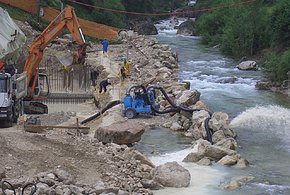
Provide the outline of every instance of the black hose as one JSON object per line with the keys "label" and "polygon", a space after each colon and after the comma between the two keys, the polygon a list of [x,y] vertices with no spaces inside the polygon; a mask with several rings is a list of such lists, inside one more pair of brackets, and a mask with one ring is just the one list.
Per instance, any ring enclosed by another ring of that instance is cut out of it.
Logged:
{"label": "black hose", "polygon": [[34,187],[33,188],[29,194],[30,195],[36,194],[34,193],[37,191],[37,187],[35,183],[29,183],[25,185],[22,190],[22,195],[26,195],[24,193],[26,189],[26,188],[30,187]]}
{"label": "black hose", "polygon": [[[161,91],[165,98],[169,103],[172,107],[171,109],[163,110],[165,111],[160,111],[154,108],[155,107],[151,105],[151,109],[155,112],[159,114],[164,114],[172,112],[179,113],[181,112],[179,111],[183,111],[191,113],[198,111],[205,110],[203,109],[192,109],[186,108],[182,106],[177,106],[169,97],[166,92],[162,87],[158,86],[151,86],[147,88],[147,91],[149,91],[152,89],[158,89]],[[212,113],[206,110],[209,114],[211,116],[209,117],[205,120],[205,124],[204,125],[207,135],[207,139],[211,144],[212,142],[212,131],[209,126],[209,120],[211,119]]]}
{"label": "black hose", "polygon": [[16,195],[16,192],[12,184],[7,181],[3,181],[1,185],[2,193],[5,195],[6,195],[6,194],[5,190],[8,189],[8,190],[12,190],[14,195]]}
{"label": "black hose", "polygon": [[142,89],[144,94],[147,94],[147,91],[144,85],[135,85],[131,86],[126,92],[126,95],[130,95],[131,90],[135,88],[137,89],[141,88]]}
{"label": "black hose", "polygon": [[180,111],[180,109],[176,108],[170,108],[166,110],[161,111],[156,109],[157,108],[153,108],[155,107],[151,105],[151,109],[156,113],[161,114],[165,114],[174,112],[175,113],[179,113]]}
{"label": "black hose", "polygon": [[[16,193],[15,189],[12,184],[7,181],[3,181],[1,185],[1,187],[3,195],[7,195],[6,194],[5,190],[8,189],[8,190],[12,190],[14,195],[16,195]],[[37,187],[35,183],[28,183],[24,186],[23,187],[21,193],[21,195],[25,195],[25,190],[29,187],[33,187],[30,192],[29,195],[34,195],[36,193],[37,189]]]}
{"label": "black hose", "polygon": [[120,100],[116,100],[114,101],[113,101],[107,104],[105,108],[102,109],[102,110],[87,118],[82,121],[81,120],[81,124],[84,124],[90,121],[95,119],[105,112],[106,111],[111,108],[121,103],[121,101]]}
{"label": "black hose", "polygon": [[208,119],[207,117],[204,123],[204,125],[206,132],[208,141],[212,144],[212,131],[209,126],[209,121],[211,118],[212,117],[208,117]]}

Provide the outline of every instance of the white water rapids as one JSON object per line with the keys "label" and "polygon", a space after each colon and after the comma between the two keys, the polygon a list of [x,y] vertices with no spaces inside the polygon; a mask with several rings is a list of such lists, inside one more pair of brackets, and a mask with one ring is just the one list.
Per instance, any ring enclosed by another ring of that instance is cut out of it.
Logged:
{"label": "white water rapids", "polygon": [[[290,110],[279,106],[275,106],[269,105],[271,106],[258,106],[248,109],[247,110],[243,112],[231,121],[230,126],[233,129],[241,127],[246,128],[260,129],[273,132],[279,136],[290,136]],[[279,127],[279,129],[276,128]]]}
{"label": "white water rapids", "polygon": [[159,156],[151,157],[152,162],[157,166],[163,164],[167,162],[171,162],[175,161],[181,165],[189,171],[191,175],[191,179],[190,186],[186,188],[179,188],[178,190],[175,188],[167,188],[163,190],[154,191],[154,194],[159,195],[174,195],[178,194],[187,195],[192,195],[193,193],[197,195],[202,195],[211,194],[215,191],[215,194],[220,193],[218,187],[220,184],[220,182],[226,174],[217,169],[215,169],[209,166],[200,166],[193,163],[183,163],[182,161],[186,156],[188,154],[194,150],[192,148],[188,148],[177,152],[169,153]]}
{"label": "white water rapids", "polygon": [[[183,149],[178,151],[168,151],[164,154],[150,157],[154,164],[159,165],[168,162],[176,161],[191,172],[191,182],[189,187],[180,189],[172,188],[167,188],[162,190],[154,191],[154,194],[161,195],[181,195],[192,194],[199,195],[213,194],[217,195],[222,194],[253,194],[258,195],[271,194],[290,194],[290,170],[287,162],[290,162],[290,143],[289,139],[290,131],[290,99],[269,92],[259,91],[255,90],[255,84],[257,80],[261,79],[262,75],[260,71],[241,71],[236,68],[235,61],[224,56],[217,49],[207,48],[200,44],[200,38],[177,35],[174,27],[184,20],[170,20],[162,21],[157,24],[159,34],[157,38],[160,42],[165,43],[178,52],[179,56],[180,73],[180,80],[186,80],[191,82],[191,87],[201,92],[201,99],[207,103],[212,111],[216,112],[219,111],[228,113],[233,120],[230,125],[238,134],[237,140],[239,145],[239,153],[251,163],[246,169],[237,169],[224,167],[216,165],[209,167],[199,166],[193,163],[183,163],[182,161],[185,156],[193,150],[192,148]],[[233,177],[243,175],[251,175],[255,177],[254,183],[243,185],[241,189],[234,191],[227,191],[220,188],[221,184]],[[166,141],[168,135],[164,135],[165,137],[160,136],[160,140]]]}

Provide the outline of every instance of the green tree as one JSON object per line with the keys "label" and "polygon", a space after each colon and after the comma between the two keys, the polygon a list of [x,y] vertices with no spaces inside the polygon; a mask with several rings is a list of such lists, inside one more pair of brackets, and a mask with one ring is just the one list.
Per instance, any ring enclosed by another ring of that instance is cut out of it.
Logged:
{"label": "green tree", "polygon": [[286,73],[289,71],[290,71],[290,50],[287,50],[281,54],[277,53],[269,52],[265,54],[263,67],[265,68],[265,72],[269,79],[272,81],[280,83],[281,83],[288,78],[287,77]]}
{"label": "green tree", "polygon": [[125,7],[127,11],[132,12],[146,12],[144,13],[152,12],[153,10],[153,0],[133,0],[135,1],[129,0],[122,0],[122,2]]}
{"label": "green tree", "polygon": [[[124,26],[124,14],[117,13],[109,11],[96,9],[92,11],[92,16],[94,20],[100,23],[106,24],[121,28]],[[105,0],[107,1],[100,0],[99,1],[95,2],[95,5],[101,7],[117,10],[125,10],[125,8],[121,2],[121,0]]]}
{"label": "green tree", "polygon": [[278,45],[276,44],[281,44],[286,47],[289,46],[290,46],[290,1],[288,0],[280,0],[275,4],[277,4],[274,8],[272,13],[270,17],[270,24],[272,31],[273,38],[273,42],[272,43]]}

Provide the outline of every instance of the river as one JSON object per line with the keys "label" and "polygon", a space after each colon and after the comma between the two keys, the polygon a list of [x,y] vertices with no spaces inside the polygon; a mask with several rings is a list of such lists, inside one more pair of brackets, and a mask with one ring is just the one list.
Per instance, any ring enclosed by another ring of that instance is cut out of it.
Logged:
{"label": "river", "polygon": [[[176,35],[176,30],[173,29],[174,25],[168,21],[162,21],[156,25],[160,33],[155,37],[162,43],[168,44],[174,50],[178,52],[180,69],[179,74],[179,80],[191,81],[191,87],[201,92],[201,99],[206,102],[210,109],[215,112],[220,111],[228,113],[232,120],[231,124],[231,128],[237,132],[237,139],[239,146],[239,153],[250,162],[250,166],[244,169],[236,169],[232,167],[219,166],[215,164],[210,167],[199,166],[193,163],[182,163],[182,159],[191,151],[189,140],[182,136],[165,129],[157,129],[149,131],[144,135],[140,144],[152,152],[151,159],[157,165],[167,162],[174,161],[178,162],[190,171],[191,175],[191,183],[189,187],[180,189],[169,188],[153,192],[158,195],[215,194],[253,194],[257,195],[266,194],[290,194],[290,171],[289,167],[290,157],[290,142],[289,138],[290,132],[290,99],[284,96],[267,91],[255,90],[255,82],[263,77],[261,71],[241,71],[235,68],[237,62],[229,57],[222,55],[218,49],[210,48],[202,45],[200,37],[194,37]],[[235,176],[243,176],[255,176],[254,181],[248,184],[242,186],[239,190],[233,191],[226,191],[221,189],[220,184]],[[233,83],[229,82],[233,78],[237,80]]]}

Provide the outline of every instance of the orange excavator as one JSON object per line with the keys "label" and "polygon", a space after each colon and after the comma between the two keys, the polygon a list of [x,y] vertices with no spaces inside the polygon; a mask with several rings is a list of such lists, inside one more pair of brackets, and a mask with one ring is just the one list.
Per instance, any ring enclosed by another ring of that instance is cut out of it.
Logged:
{"label": "orange excavator", "polygon": [[[84,63],[86,55],[86,43],[76,15],[73,7],[67,6],[46,28],[33,42],[29,50],[29,54],[27,58],[25,63],[24,70],[27,75],[27,96],[25,99],[25,112],[28,113],[47,113],[47,106],[39,102],[32,101],[45,98],[49,93],[49,86],[47,77],[45,74],[39,73],[39,65],[42,59],[45,48],[49,44],[59,35],[66,29],[69,30],[72,35],[73,40],[78,44],[77,54],[74,57],[74,63]],[[44,92],[44,85],[40,84],[40,80],[45,81],[47,90],[48,91]],[[26,104],[29,102],[29,105]]]}
{"label": "orange excavator", "polygon": [[74,63],[84,63],[86,55],[86,46],[87,46],[73,7],[67,6],[46,28],[33,42],[30,47],[28,56],[25,63],[23,74],[18,74],[14,67],[0,60],[0,121],[8,122],[9,126],[13,123],[17,121],[19,115],[24,107],[24,112],[30,114],[43,114],[48,112],[47,106],[39,101],[45,99],[49,93],[49,83],[46,74],[40,73],[39,70],[39,65],[43,57],[43,53],[47,45],[51,43],[57,36],[61,34],[63,30],[69,30],[72,35],[73,39],[78,45],[77,53],[74,56]]}
{"label": "orange excavator", "polygon": [[61,34],[63,30],[68,29],[72,35],[75,42],[79,45],[75,61],[78,63],[83,62],[86,55],[86,45],[84,37],[73,8],[74,7],[68,6],[60,13],[60,15],[53,20],[47,27],[33,42],[30,48],[28,57],[25,64],[24,70],[27,74],[28,86],[28,96],[33,97],[38,96],[39,92],[36,92],[38,81],[38,76],[39,76],[38,72],[39,64],[42,59],[44,50],[48,44],[52,42],[57,36]]}

